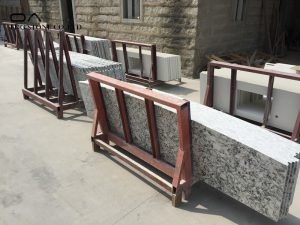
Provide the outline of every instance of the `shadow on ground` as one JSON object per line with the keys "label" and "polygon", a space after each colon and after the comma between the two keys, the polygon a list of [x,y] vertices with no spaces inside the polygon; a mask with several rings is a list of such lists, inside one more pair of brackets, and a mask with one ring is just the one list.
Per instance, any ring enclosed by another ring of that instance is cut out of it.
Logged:
{"label": "shadow on ground", "polygon": [[278,222],[275,222],[262,215],[224,194],[202,182],[199,182],[193,186],[192,193],[190,197],[188,202],[184,204],[181,208],[190,212],[204,214],[216,215],[221,216],[237,224],[243,224],[241,225],[250,224],[273,225],[287,225],[285,224],[294,225],[300,225],[300,219],[290,214],[284,219]]}
{"label": "shadow on ground", "polygon": [[[203,182],[199,182],[194,185],[192,189],[192,193],[190,197],[187,201],[183,202],[179,209],[188,211],[189,212],[197,214],[204,214],[220,216],[229,220],[236,224],[245,225],[251,225],[255,224],[260,225],[300,225],[300,219],[290,214],[284,219],[278,222],[275,222],[246,206],[204,183]],[[109,153],[100,149],[96,152],[107,157],[132,174],[150,186],[158,192],[171,200],[169,194],[165,192],[158,186],[150,181],[138,172],[136,170],[132,169]]]}
{"label": "shadow on ground", "polygon": [[[84,107],[83,105],[79,105],[79,106],[73,109],[69,110],[65,110],[63,114],[63,121],[72,121],[88,123],[92,123],[91,119],[88,118]],[[29,101],[42,109],[50,113],[56,118],[56,114],[55,111],[35,101],[31,99],[26,100]]]}

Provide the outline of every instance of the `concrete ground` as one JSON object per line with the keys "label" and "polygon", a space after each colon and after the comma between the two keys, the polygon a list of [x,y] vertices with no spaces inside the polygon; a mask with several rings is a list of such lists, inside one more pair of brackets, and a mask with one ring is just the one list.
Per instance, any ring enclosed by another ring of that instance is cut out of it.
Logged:
{"label": "concrete ground", "polygon": [[[107,154],[102,154],[93,152],[90,141],[91,121],[79,110],[72,110],[68,111],[64,120],[57,120],[55,116],[37,104],[23,100],[21,90],[23,83],[23,52],[5,48],[0,45],[0,150],[0,225],[75,225],[150,224],[182,224],[229,225],[233,224],[252,225],[270,225],[274,224],[289,225],[300,225],[300,179],[297,187],[293,205],[287,218],[278,223],[273,222],[234,200],[211,188],[201,183],[195,185],[189,202],[185,203],[179,208],[173,208],[169,198],[142,177],[126,169]],[[197,91],[199,80],[184,79],[184,84],[172,87],[168,84],[166,90],[170,92],[188,96],[193,99],[198,96]]]}

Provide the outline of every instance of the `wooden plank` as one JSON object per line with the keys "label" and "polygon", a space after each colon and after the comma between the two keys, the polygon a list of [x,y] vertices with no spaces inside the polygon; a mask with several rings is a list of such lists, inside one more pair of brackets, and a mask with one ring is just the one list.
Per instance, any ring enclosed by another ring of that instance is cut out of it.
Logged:
{"label": "wooden plank", "polygon": [[77,36],[72,37],[74,38],[75,48],[76,46],[76,52],[80,53],[78,52],[80,52],[78,41],[80,41],[75,37]]}
{"label": "wooden plank", "polygon": [[143,77],[143,61],[142,50],[142,46],[139,46],[139,55],[140,63],[141,69],[140,67],[141,71],[140,77]]}
{"label": "wooden plank", "polygon": [[233,115],[235,110],[236,93],[237,81],[237,70],[233,69],[231,71],[231,76],[230,93],[230,102],[229,111],[230,115]]}
{"label": "wooden plank", "polygon": [[218,61],[223,62],[228,62],[226,60],[222,59],[222,58],[215,55],[211,55],[211,58]]}
{"label": "wooden plank", "polygon": [[159,139],[157,131],[157,126],[155,116],[154,102],[147,99],[145,99],[145,103],[147,116],[149,130],[151,142],[152,150],[152,154],[154,158],[159,159],[160,159],[160,154]]}
{"label": "wooden plank", "polygon": [[272,103],[273,92],[274,84],[274,78],[275,77],[271,76],[270,75],[268,85],[267,98],[265,108],[264,114],[263,121],[262,125],[265,127],[266,127],[269,119],[270,111],[271,113]]}
{"label": "wooden plank", "polygon": [[171,183],[167,182],[167,181],[156,174],[147,168],[143,166],[124,154],[123,154],[119,151],[115,149],[111,146],[108,144],[101,141],[97,139],[95,142],[98,145],[111,153],[116,156],[120,159],[140,172],[155,182],[161,186],[167,191],[170,193],[171,193],[173,188]]}
{"label": "wooden plank", "polygon": [[90,79],[89,81],[89,85],[91,90],[94,102],[94,103],[99,114],[100,115],[102,116],[98,117],[98,123],[100,124],[101,130],[105,136],[107,136],[109,131],[108,121],[106,113],[105,105],[100,84]]}
{"label": "wooden plank", "polygon": [[63,105],[64,97],[64,88],[63,81],[64,71],[63,66],[64,68],[63,60],[64,44],[63,35],[63,31],[60,31],[59,33],[60,41],[59,58],[59,67],[58,88],[58,101],[60,106]]}
{"label": "wooden plank", "polygon": [[116,88],[115,90],[116,94],[116,96],[119,108],[121,118],[123,130],[125,138],[125,139],[128,143],[132,143],[132,138],[129,123],[126,107],[125,102],[124,96],[124,92],[123,91]]}
{"label": "wooden plank", "polygon": [[124,58],[125,68],[125,73],[128,73],[129,71],[129,64],[128,59],[127,48],[125,43],[122,44]]}
{"label": "wooden plank", "polygon": [[153,157],[152,155],[145,151],[132,144],[127,143],[126,141],[114,134],[110,132],[108,132],[108,139],[120,147],[133,155],[139,159],[147,163],[163,173],[169,176],[169,177],[173,177],[175,169],[172,166],[165,162],[154,158]]}
{"label": "wooden plank", "polygon": [[[182,106],[181,110],[177,110],[178,129],[179,147],[176,166],[175,171],[182,175],[181,179],[185,180],[186,184],[187,184],[184,189],[185,197],[188,198],[190,194],[191,190],[190,190],[192,183],[192,169],[191,148],[191,129],[190,120],[191,122],[190,113],[190,104],[188,101],[186,104]],[[183,163],[182,174],[180,173],[180,169],[178,168],[182,167],[180,160],[181,155],[181,151],[184,153],[182,157],[183,157]],[[173,184],[174,187],[179,187],[177,182],[179,181],[173,180]],[[176,182],[177,186],[174,186]],[[180,180],[179,180],[180,183],[182,181]]]}
{"label": "wooden plank", "polygon": [[[60,33],[60,37],[62,40],[62,45],[59,47],[63,49],[66,61],[67,62],[68,74],[71,84],[73,94],[76,100],[78,101],[79,98],[78,97],[77,89],[76,87],[75,80],[71,63],[69,52],[67,46],[67,44],[64,31],[61,31]],[[63,86],[63,83],[62,84]]]}
{"label": "wooden plank", "polygon": [[210,62],[208,65],[207,74],[207,86],[205,98],[205,105],[210,106],[208,107],[213,107],[214,91],[214,67],[213,67]]}
{"label": "wooden plank", "polygon": [[152,45],[151,48],[151,62],[152,66],[151,67],[152,71],[152,75],[151,79],[152,81],[156,81],[157,79],[157,66],[156,45]]}
{"label": "wooden plank", "polygon": [[58,104],[54,103],[53,103],[49,101],[43,97],[42,97],[37,94],[36,94],[33,92],[26,89],[23,89],[23,94],[35,100],[48,107],[52,109],[56,109],[60,106]]}
{"label": "wooden plank", "polygon": [[187,101],[185,100],[170,96],[166,95],[162,95],[161,93],[154,92],[148,89],[143,88],[126,82],[120,81],[110,77],[93,72],[90,73],[86,76],[91,80],[108,85],[126,92],[129,92],[136,95],[146,98],[155,102],[160,103],[165,105],[176,109],[180,109],[182,105],[186,104]]}
{"label": "wooden plank", "polygon": [[209,63],[212,67],[220,67],[225,68],[234,69],[247,72],[253,73],[254,76],[261,75],[279,77],[294,80],[300,81],[300,76],[296,74],[288,73],[279,71],[263,69],[261,68],[252,67],[241,65],[226,63],[215,61],[213,61]]}
{"label": "wooden plank", "polygon": [[143,47],[150,47],[150,49],[153,45],[152,44],[148,44],[136,42],[127,41],[119,40],[114,40],[111,42],[122,44],[135,45],[139,45]]}
{"label": "wooden plank", "polygon": [[298,141],[300,137],[300,109],[299,111],[296,122],[294,128],[292,135],[292,140],[294,141]]}
{"label": "wooden plank", "polygon": [[45,96],[48,100],[49,99],[50,93],[49,94],[50,86],[50,81],[51,83],[50,74],[50,69],[49,65],[50,61],[49,55],[50,51],[49,40],[49,33],[47,32],[45,33],[46,37],[45,43],[46,45],[46,55],[45,62],[46,60],[45,65]]}
{"label": "wooden plank", "polygon": [[111,41],[112,55],[112,59],[113,61],[118,62],[118,59],[116,47],[116,43],[113,41]]}

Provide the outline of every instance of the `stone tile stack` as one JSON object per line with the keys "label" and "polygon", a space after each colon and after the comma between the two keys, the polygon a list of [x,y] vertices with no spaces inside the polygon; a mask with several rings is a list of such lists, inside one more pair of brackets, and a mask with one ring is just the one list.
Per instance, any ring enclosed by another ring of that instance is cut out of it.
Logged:
{"label": "stone tile stack", "polygon": [[[167,81],[176,80],[181,78],[181,59],[179,55],[168,54],[166,53],[157,52],[157,80],[162,81]],[[140,75],[141,71],[140,72],[139,54],[139,50],[135,48],[127,48],[128,59],[129,65],[129,72]],[[147,50],[142,50],[143,66],[143,76],[147,77],[151,76],[151,51]],[[123,48],[119,47],[118,46],[117,51],[118,61],[122,63],[125,71],[125,64],[123,52]]]}
{"label": "stone tile stack", "polygon": [[[88,55],[90,55],[98,57],[104,59],[111,60],[112,58],[110,48],[110,42],[108,39],[104,39],[87,36],[85,36],[85,46],[87,51],[88,49]],[[76,49],[74,41],[75,40],[71,38],[70,41],[72,48],[72,49]],[[81,45],[79,45],[79,48],[81,48]]]}
{"label": "stone tile stack", "polygon": [[[292,202],[299,170],[300,145],[276,135],[266,130],[205,106],[191,102],[192,151],[193,182],[202,181],[271,219],[277,221],[287,216],[289,207]],[[169,108],[156,104],[155,110],[161,156],[162,160],[174,165],[178,148],[178,134],[176,113]],[[129,122],[134,144],[142,148],[146,151],[151,151],[150,138],[143,99],[138,98],[133,95],[125,94],[125,98]],[[104,86],[102,88],[111,131],[123,137],[123,132],[114,89]],[[87,84],[82,86],[88,88]]]}
{"label": "stone tile stack", "polygon": [[[122,68],[122,64],[108,60],[103,59],[93,56],[83,54],[74,52],[69,52],[71,61],[71,65],[74,76],[78,94],[79,94],[79,97],[82,97],[79,87],[79,81],[87,80],[86,74],[90,72],[96,72],[115,78],[119,80],[125,80],[125,75]],[[64,87],[66,92],[72,95],[72,89],[70,80],[68,75],[68,70],[67,63],[64,57]],[[58,79],[57,79],[53,62],[50,55],[50,76],[54,86],[58,88]],[[44,67],[40,56],[39,59],[39,65],[40,71],[44,71]],[[42,76],[42,80],[45,81],[45,71],[41,74]],[[57,57],[59,57],[59,54],[57,50]]]}

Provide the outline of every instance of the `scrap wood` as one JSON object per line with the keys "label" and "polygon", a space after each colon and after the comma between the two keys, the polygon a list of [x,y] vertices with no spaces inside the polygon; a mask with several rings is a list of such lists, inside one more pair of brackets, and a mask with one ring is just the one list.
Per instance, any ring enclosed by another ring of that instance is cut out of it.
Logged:
{"label": "scrap wood", "polygon": [[211,55],[206,55],[207,58],[212,61],[213,60],[224,62],[228,62],[226,60],[222,59],[222,58],[217,56],[213,54]]}
{"label": "scrap wood", "polygon": [[264,67],[265,63],[271,63],[278,62],[279,60],[276,56],[258,50],[254,50],[256,51],[250,53],[248,52],[241,52],[231,53],[227,55],[220,56],[214,55],[216,54],[206,55],[207,59],[211,61],[212,60],[223,62],[235,63],[243,65],[258,67]]}

